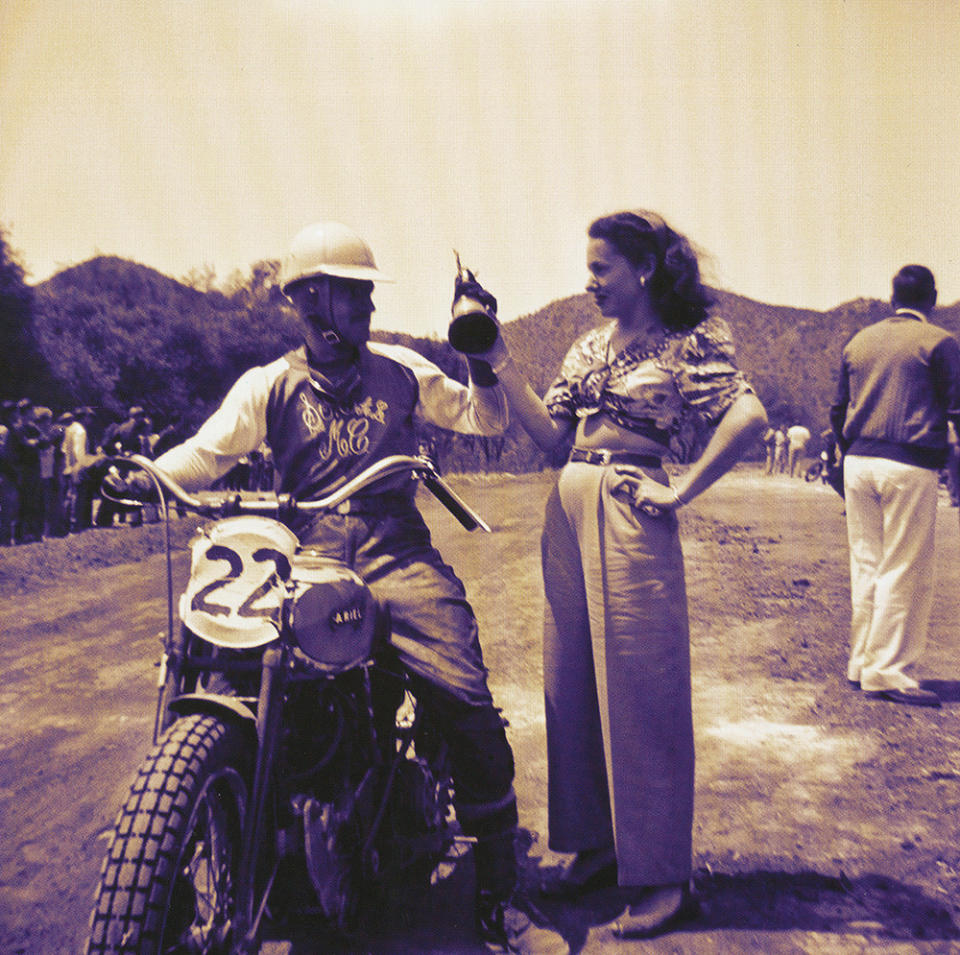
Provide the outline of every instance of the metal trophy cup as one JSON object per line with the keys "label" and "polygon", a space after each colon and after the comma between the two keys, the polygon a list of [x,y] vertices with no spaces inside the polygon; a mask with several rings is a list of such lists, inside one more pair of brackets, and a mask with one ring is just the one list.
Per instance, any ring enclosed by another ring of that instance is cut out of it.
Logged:
{"label": "metal trophy cup", "polygon": [[448,331],[448,339],[451,346],[456,350],[466,354],[478,354],[488,351],[493,345],[499,333],[499,324],[496,316],[497,304],[495,297],[485,290],[476,279],[473,273],[461,265],[459,254],[455,252],[457,264],[457,272],[451,322]]}

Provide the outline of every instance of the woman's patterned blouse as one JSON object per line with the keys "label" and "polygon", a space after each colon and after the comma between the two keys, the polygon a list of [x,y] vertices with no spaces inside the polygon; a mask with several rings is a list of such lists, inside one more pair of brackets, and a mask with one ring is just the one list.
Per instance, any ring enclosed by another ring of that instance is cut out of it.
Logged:
{"label": "woman's patterned blouse", "polygon": [[707,428],[714,427],[737,397],[754,391],[735,364],[735,352],[727,322],[717,316],[710,316],[694,328],[670,333],[650,348],[636,341],[614,356],[609,355],[609,344],[616,325],[615,321],[592,329],[580,337],[566,354],[560,372],[543,399],[552,417],[573,421],[603,412],[619,426],[662,443],[681,461],[689,460]]}

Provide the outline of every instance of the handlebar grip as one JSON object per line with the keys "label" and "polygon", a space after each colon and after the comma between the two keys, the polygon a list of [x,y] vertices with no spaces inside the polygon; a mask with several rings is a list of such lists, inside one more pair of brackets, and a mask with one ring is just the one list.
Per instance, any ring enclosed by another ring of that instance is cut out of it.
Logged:
{"label": "handlebar grip", "polygon": [[453,515],[467,531],[471,531],[479,528],[489,533],[491,529],[476,512],[475,512],[450,489],[447,485],[430,473],[426,473],[421,476],[422,482]]}

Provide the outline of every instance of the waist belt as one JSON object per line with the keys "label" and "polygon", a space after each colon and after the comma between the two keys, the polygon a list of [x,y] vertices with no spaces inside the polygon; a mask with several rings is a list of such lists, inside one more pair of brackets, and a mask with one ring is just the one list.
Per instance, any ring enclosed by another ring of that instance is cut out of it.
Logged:
{"label": "waist belt", "polygon": [[626,464],[642,467],[658,469],[662,467],[662,461],[660,457],[631,452],[612,451],[608,449],[592,449],[573,447],[569,458],[570,462],[581,462],[595,465]]}

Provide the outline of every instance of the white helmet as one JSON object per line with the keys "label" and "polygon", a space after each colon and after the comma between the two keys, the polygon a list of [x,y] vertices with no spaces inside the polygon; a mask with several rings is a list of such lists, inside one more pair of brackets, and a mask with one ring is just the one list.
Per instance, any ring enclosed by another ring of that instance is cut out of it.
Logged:
{"label": "white helmet", "polygon": [[386,282],[394,281],[378,270],[371,249],[363,239],[349,228],[337,222],[327,221],[308,225],[295,236],[281,264],[280,277],[280,289],[285,295],[292,283],[322,275],[351,279]]}

